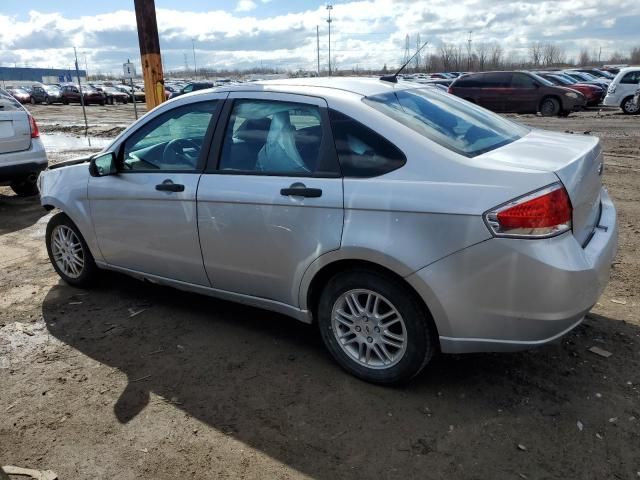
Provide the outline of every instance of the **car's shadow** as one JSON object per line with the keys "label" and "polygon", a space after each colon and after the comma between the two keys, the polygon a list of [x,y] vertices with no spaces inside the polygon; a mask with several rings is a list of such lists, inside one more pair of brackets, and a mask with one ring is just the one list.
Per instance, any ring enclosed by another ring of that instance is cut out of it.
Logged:
{"label": "car's shadow", "polygon": [[[579,478],[582,467],[569,458],[552,460],[565,443],[557,418],[570,418],[570,446],[574,440],[576,411],[584,401],[585,377],[590,383],[610,382],[617,376],[614,362],[597,362],[588,367],[582,365],[598,358],[585,351],[586,339],[599,328],[588,323],[565,342],[531,352],[505,355],[492,354],[439,357],[413,382],[403,387],[386,388],[361,382],[340,370],[325,351],[315,328],[272,313],[147,284],[115,274],[108,274],[100,287],[87,294],[61,283],[52,288],[43,303],[43,316],[50,334],[86,355],[128,375],[128,385],[105,414],[113,413],[121,423],[127,423],[145,408],[152,392],[203,422],[314,478],[461,478],[461,466],[467,469],[464,478],[499,478],[498,471],[518,472],[514,466],[528,462],[533,470],[543,459],[553,465],[547,473],[566,464]],[[510,459],[520,438],[545,447],[529,458]],[[609,375],[609,380],[599,381],[593,372]],[[503,465],[496,471],[496,456]],[[549,439],[549,429],[554,428],[554,437]]]}
{"label": "car's shadow", "polygon": [[46,215],[46,211],[41,207],[39,196],[23,197],[16,196],[8,187],[0,187],[0,235],[6,234],[26,228],[36,223],[42,217]]}

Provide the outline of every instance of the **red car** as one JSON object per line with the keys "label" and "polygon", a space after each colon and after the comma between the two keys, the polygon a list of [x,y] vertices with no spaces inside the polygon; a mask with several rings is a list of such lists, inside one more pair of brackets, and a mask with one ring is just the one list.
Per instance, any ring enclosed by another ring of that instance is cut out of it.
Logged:
{"label": "red car", "polygon": [[10,88],[6,90],[17,100],[21,103],[24,104],[30,102],[31,98],[30,93],[25,90],[21,88]]}
{"label": "red car", "polygon": [[601,87],[597,85],[580,83],[568,77],[558,74],[543,72],[536,73],[555,85],[570,88],[583,94],[586,98],[587,102],[587,106],[597,106],[602,100],[606,94],[606,91]]}
{"label": "red car", "polygon": [[[83,86],[82,89],[83,97],[85,105],[96,104],[105,105],[106,101],[106,96],[101,92],[89,86]],[[61,89],[61,95],[63,104],[76,103],[81,103],[79,87],[72,85],[64,85]]]}

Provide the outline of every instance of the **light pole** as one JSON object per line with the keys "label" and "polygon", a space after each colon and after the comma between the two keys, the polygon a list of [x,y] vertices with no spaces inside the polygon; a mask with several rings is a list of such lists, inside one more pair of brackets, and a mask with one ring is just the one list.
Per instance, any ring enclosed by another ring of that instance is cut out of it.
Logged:
{"label": "light pole", "polygon": [[192,48],[193,52],[194,70],[194,79],[197,80],[197,68],[196,61],[195,46],[195,42],[193,38],[192,39]]}
{"label": "light pole", "polygon": [[334,7],[330,4],[327,4],[326,9],[328,12],[328,17],[327,21],[328,25],[328,32],[329,46],[328,51],[329,55],[328,70],[329,77],[332,73],[331,64],[331,25],[332,21],[331,16],[331,11]]}

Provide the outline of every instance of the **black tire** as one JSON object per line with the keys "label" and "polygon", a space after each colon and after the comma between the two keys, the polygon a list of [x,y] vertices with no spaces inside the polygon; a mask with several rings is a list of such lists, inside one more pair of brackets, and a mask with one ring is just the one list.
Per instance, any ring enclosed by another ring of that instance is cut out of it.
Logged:
{"label": "black tire", "polygon": [[52,103],[51,99],[49,99],[51,98],[47,96],[46,99],[46,103],[47,105],[51,105]]}
{"label": "black tire", "polygon": [[[380,384],[396,384],[408,381],[419,373],[433,356],[437,348],[437,333],[430,316],[413,293],[399,281],[386,274],[366,269],[354,269],[337,274],[329,280],[321,294],[317,310],[318,325],[325,345],[338,364],[349,373],[365,381]],[[367,367],[348,354],[338,342],[332,320],[332,314],[334,307],[344,293],[358,289],[365,289],[383,297],[389,301],[404,320],[404,334],[406,341],[406,350],[398,358],[397,362],[388,367],[376,368]]]}
{"label": "black tire", "polygon": [[556,98],[552,97],[546,97],[541,101],[539,110],[542,116],[550,117],[551,116],[557,116],[560,112],[561,107],[559,102]]}
{"label": "black tire", "polygon": [[37,186],[37,174],[33,174],[28,176],[19,178],[12,181],[10,185],[12,189],[18,196],[22,197],[26,197],[38,195],[39,193]]}
{"label": "black tire", "polygon": [[[99,270],[96,265],[93,257],[83,237],[77,227],[67,215],[61,212],[52,217],[47,224],[46,233],[46,245],[49,258],[52,265],[60,277],[67,283],[73,286],[83,288],[88,288],[92,286],[98,278]],[[72,230],[79,241],[82,248],[83,264],[82,269],[77,277],[72,277],[66,274],[58,265],[53,256],[52,249],[52,235],[57,226],[65,226]]]}
{"label": "black tire", "polygon": [[69,103],[68,99],[64,98],[62,100],[63,105],[69,105]]}
{"label": "black tire", "polygon": [[30,102],[33,106],[34,105],[37,103],[35,98],[33,96],[30,98]]}
{"label": "black tire", "polygon": [[634,101],[634,96],[627,96],[621,103],[621,107],[624,114],[630,115],[634,115],[640,113],[640,105],[635,105]]}
{"label": "black tire", "polygon": [[571,112],[572,111],[566,110],[564,110],[559,113],[559,117],[565,117],[565,118],[569,116]]}

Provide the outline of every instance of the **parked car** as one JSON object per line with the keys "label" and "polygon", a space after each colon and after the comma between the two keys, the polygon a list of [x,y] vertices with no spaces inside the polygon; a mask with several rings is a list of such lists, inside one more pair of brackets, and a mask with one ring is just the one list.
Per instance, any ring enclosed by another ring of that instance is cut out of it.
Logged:
{"label": "parked car", "polygon": [[615,77],[615,75],[603,70],[596,68],[581,67],[573,69],[572,70],[580,72],[587,73],[597,78],[601,78],[611,80]]}
{"label": "parked car", "polygon": [[558,74],[546,72],[536,72],[536,74],[549,81],[555,85],[570,88],[579,92],[586,97],[587,106],[596,106],[601,102],[605,94],[605,90],[601,87],[597,85],[579,83],[570,77],[565,76]]}
{"label": "parked car", "polygon": [[114,270],[158,283],[276,311],[309,323],[316,323],[329,352],[344,369],[367,381],[389,384],[415,377],[437,350],[446,353],[520,350],[555,340],[579,324],[604,290],[617,247],[616,211],[602,182],[603,155],[598,137],[533,130],[431,87],[373,79],[336,77],[328,79],[297,79],[222,87],[172,99],[147,114],[91,159],[54,165],[40,177],[42,206],[61,209],[47,225],[46,244],[53,267],[67,283],[81,288],[93,282],[101,269]]}
{"label": "parked car", "polygon": [[47,158],[44,147],[40,139],[38,126],[32,115],[14,98],[7,92],[0,88],[0,185],[10,185],[13,191],[20,196],[29,196],[38,194],[36,182],[39,173],[47,167]]}
{"label": "parked car", "polygon": [[[84,104],[87,105],[94,104],[105,105],[106,102],[105,95],[101,92],[89,86],[82,86],[82,96],[84,100]],[[81,103],[81,94],[78,86],[74,85],[64,85],[61,90],[61,95],[63,104],[76,103]]]}
{"label": "parked car", "polygon": [[210,88],[214,88],[214,84],[211,82],[190,82],[177,91],[172,93],[170,98],[174,98],[184,94],[199,90]]}
{"label": "parked car", "polygon": [[24,89],[30,94],[30,103],[33,104],[46,103],[47,97],[48,96],[46,91],[42,85],[34,85]]}
{"label": "parked car", "polygon": [[46,85],[42,88],[44,88],[46,92],[46,103],[49,104],[58,103],[62,103],[62,96],[61,87],[54,85]]}
{"label": "parked car", "polygon": [[31,97],[30,95],[25,89],[21,88],[9,88],[8,87],[7,92],[22,104],[25,104],[30,102],[31,101]]}
{"label": "parked car", "polygon": [[115,88],[111,86],[102,86],[101,91],[105,94],[106,98],[106,103],[112,105],[118,103],[127,104],[130,100],[130,95]]}
{"label": "parked car", "polygon": [[640,67],[628,67],[622,68],[611,83],[609,87],[605,98],[603,104],[607,106],[611,106],[620,107],[625,114],[638,114],[640,110],[637,103],[632,100],[640,82]]}
{"label": "parked car", "polygon": [[113,87],[118,90],[122,92],[127,94],[129,99],[132,100],[132,95],[135,102],[145,102],[145,96],[144,92],[134,89],[132,90],[130,86],[126,85],[114,85]]}
{"label": "parked car", "polygon": [[453,81],[448,92],[496,112],[534,113],[539,112],[544,116],[567,116],[571,112],[580,109],[586,105],[586,98],[578,92],[565,88],[556,86],[549,81],[530,72],[509,71],[495,72],[474,73],[462,76]]}
{"label": "parked car", "polygon": [[568,76],[572,78],[581,83],[594,84],[600,86],[605,89],[607,89],[611,81],[612,80],[602,78],[598,78],[588,73],[568,70],[561,73]]}

